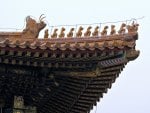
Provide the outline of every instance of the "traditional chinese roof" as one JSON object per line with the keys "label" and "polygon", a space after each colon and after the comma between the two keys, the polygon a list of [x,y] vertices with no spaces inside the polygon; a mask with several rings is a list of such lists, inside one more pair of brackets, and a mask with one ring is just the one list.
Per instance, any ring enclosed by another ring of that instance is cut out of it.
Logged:
{"label": "traditional chinese roof", "polygon": [[[122,24],[118,32],[115,31],[114,26],[115,25],[111,26],[111,32],[109,36],[107,32],[108,26],[105,26],[103,30],[97,34],[89,32],[92,27],[88,27],[86,33],[79,35],[83,31],[72,34],[68,34],[69,37],[65,37],[64,30],[66,28],[62,28],[59,37],[53,34],[49,37],[47,31],[45,33],[44,39],[37,38],[40,30],[44,28],[46,24],[40,18],[40,23],[36,23],[36,21],[29,17],[26,19],[27,23],[26,28],[21,32],[1,32],[0,35],[0,99],[5,101],[5,107],[8,108],[12,106],[14,96],[23,96],[26,104],[36,106],[38,110],[38,113],[86,113],[90,111],[93,107],[103,96],[115,81],[118,76],[128,62],[138,57],[139,53],[140,52],[135,49],[136,41],[138,38],[137,28],[138,24],[133,23],[132,25],[128,25]],[[31,33],[33,27],[38,28],[34,33]],[[82,29],[81,27],[78,29]]]}

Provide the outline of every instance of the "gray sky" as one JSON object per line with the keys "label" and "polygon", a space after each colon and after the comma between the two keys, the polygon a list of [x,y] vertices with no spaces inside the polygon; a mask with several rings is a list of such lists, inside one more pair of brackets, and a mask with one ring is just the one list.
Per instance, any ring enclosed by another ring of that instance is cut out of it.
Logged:
{"label": "gray sky", "polygon": [[[50,25],[55,25],[85,23],[98,23],[110,21],[114,21],[123,20],[145,16],[144,19],[138,21],[140,25],[139,32],[139,38],[136,48],[140,50],[141,53],[138,59],[132,62],[128,63],[126,67],[119,77],[108,92],[108,93],[104,95],[104,98],[100,100],[101,102],[97,104],[97,112],[95,107],[91,113],[150,113],[150,87],[149,89],[150,83],[149,65],[150,61],[150,38],[148,38],[149,34],[148,33],[150,29],[150,13],[147,11],[150,11],[149,0],[61,0],[19,0],[0,0],[1,7],[0,8],[0,12],[1,16],[0,21],[0,28],[12,28],[22,29],[24,26],[24,20],[27,15],[31,15],[37,19],[41,14],[46,14],[46,21],[48,21]],[[7,29],[0,29],[1,32]],[[9,30],[15,30],[11,29]]]}

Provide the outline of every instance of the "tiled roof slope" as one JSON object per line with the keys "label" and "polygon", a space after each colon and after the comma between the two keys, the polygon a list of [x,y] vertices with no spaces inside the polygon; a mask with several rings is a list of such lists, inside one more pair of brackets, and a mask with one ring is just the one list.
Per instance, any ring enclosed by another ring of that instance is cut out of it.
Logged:
{"label": "tiled roof slope", "polygon": [[136,41],[138,39],[138,35],[137,31],[133,31],[135,32],[131,32],[120,34],[93,36],[95,37],[90,36],[78,38],[79,37],[65,38],[58,38],[38,39],[34,37],[28,37],[24,38],[21,34],[17,33],[17,36],[11,33],[9,38],[7,33],[0,33],[0,94],[0,98],[4,98],[5,102],[5,107],[9,107],[12,106],[13,97],[16,95],[20,95],[24,97],[25,103],[27,105],[32,105],[37,107],[38,113],[86,113],[90,111],[97,102],[103,97],[103,93],[107,93],[107,91],[112,85],[115,81],[118,76],[128,62],[137,58],[140,52],[135,49]]}

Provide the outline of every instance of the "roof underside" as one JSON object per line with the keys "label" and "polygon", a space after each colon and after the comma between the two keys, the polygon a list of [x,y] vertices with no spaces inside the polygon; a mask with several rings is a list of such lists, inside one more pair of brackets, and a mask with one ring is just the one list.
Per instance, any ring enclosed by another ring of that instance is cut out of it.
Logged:
{"label": "roof underside", "polygon": [[[12,106],[13,99],[14,95],[19,96],[23,96],[25,101],[25,105],[30,105],[37,106],[38,110],[39,113],[45,113],[43,112],[50,113],[85,113],[89,112],[96,103],[102,96],[103,98],[103,93],[107,92],[108,88],[111,88],[112,83],[115,82],[116,78],[120,75],[119,74],[124,67],[124,62],[123,64],[112,66],[107,68],[101,69],[101,75],[96,77],[85,77],[65,76],[60,74],[55,76],[49,75],[45,75],[44,71],[39,68],[38,71],[34,68],[30,68],[32,69],[32,71],[30,70],[31,74],[19,74],[10,71],[11,66],[6,65],[2,65],[0,66],[5,67],[5,71],[7,70],[7,72],[2,73],[2,70],[1,72],[1,76],[0,81],[1,85],[0,96],[4,98],[6,102],[5,103],[8,108]],[[13,70],[15,70],[14,68],[13,66]]]}
{"label": "roof underside", "polygon": [[119,75],[128,61],[135,59],[139,54],[139,52],[135,50],[135,41],[137,38],[137,33],[130,33],[132,34],[127,34],[115,36],[108,38],[105,37],[101,39],[95,38],[81,38],[76,40],[74,39],[64,39],[64,42],[60,39],[50,39],[52,40],[44,39],[18,39],[6,39],[0,38],[0,99],[5,99],[5,108],[12,108],[14,96],[23,96],[25,101],[25,105],[36,106],[39,113],[86,113],[90,111],[108,89],[111,88],[112,84],[116,79]]}

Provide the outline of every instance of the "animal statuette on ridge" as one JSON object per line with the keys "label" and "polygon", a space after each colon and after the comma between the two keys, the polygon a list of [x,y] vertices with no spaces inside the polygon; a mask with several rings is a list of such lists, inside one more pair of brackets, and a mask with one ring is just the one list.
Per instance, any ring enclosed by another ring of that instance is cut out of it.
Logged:
{"label": "animal statuette on ridge", "polygon": [[87,29],[87,30],[84,34],[85,37],[90,37],[91,33],[91,31],[92,27],[90,25]]}
{"label": "animal statuette on ridge", "polygon": [[111,30],[110,35],[115,35],[116,34],[115,25],[111,25]]}
{"label": "animal statuette on ridge", "polygon": [[56,29],[58,28],[54,29],[53,34],[52,33],[51,38],[57,38],[57,33],[58,29]]}
{"label": "animal statuette on ridge", "polygon": [[126,30],[126,24],[124,23],[123,22],[118,32],[118,34],[124,34]]}
{"label": "animal statuette on ridge", "polygon": [[44,39],[47,39],[49,35],[48,30],[47,28],[44,33]]}
{"label": "animal statuette on ridge", "polygon": [[74,28],[71,28],[68,34],[67,33],[67,37],[71,37],[69,38],[73,37]]}
{"label": "animal statuette on ridge", "polygon": [[[100,32],[99,30],[99,26],[97,26],[95,27],[93,32],[91,33],[91,32],[92,27],[90,26],[89,26],[84,34],[84,36],[82,35],[83,33],[83,29],[84,29],[81,25],[79,28],[77,32],[76,33],[76,37],[91,37],[91,35],[92,33],[93,38],[94,37],[100,36],[98,35],[101,34],[101,36],[112,35],[117,35],[115,34],[119,35],[120,34],[125,34],[126,32],[126,28],[128,31],[128,33],[135,32],[137,32],[139,24],[133,22],[132,25],[128,25],[128,26],[124,23],[122,23],[119,30],[118,29],[118,34],[117,34],[117,32],[115,28],[116,27],[115,25],[111,25],[110,32],[108,35],[108,28],[109,28],[108,26],[104,26],[103,30]],[[75,28],[71,28],[67,35],[68,38],[70,38],[74,36]],[[59,38],[61,38],[65,37],[65,29],[63,26],[60,31]],[[58,29],[55,29],[52,35],[51,34],[51,38],[57,38],[57,33]]]}
{"label": "animal statuette on ridge", "polygon": [[65,28],[63,27],[62,26],[59,36],[59,38],[61,38],[65,37],[65,33],[63,32],[65,32]]}
{"label": "animal statuette on ridge", "polygon": [[102,32],[101,31],[101,36],[103,36],[107,35],[107,32],[108,26],[105,26]]}
{"label": "animal statuette on ridge", "polygon": [[139,24],[135,23],[137,24],[133,23],[135,22],[133,21],[132,25],[128,25],[127,27],[128,33],[137,32]]}
{"label": "animal statuette on ridge", "polygon": [[26,27],[23,31],[21,35],[22,38],[38,38],[39,34],[40,31],[44,28],[45,28],[46,25],[44,21],[42,20],[46,17],[41,17],[43,16],[42,14],[39,18],[39,22],[37,22],[29,16],[26,17]]}
{"label": "animal statuette on ridge", "polygon": [[94,37],[99,35],[99,26],[96,26],[93,33],[92,32],[92,36],[94,36]]}
{"label": "animal statuette on ridge", "polygon": [[80,26],[77,33],[76,32],[76,37],[81,37],[82,35],[83,28],[84,27]]}

